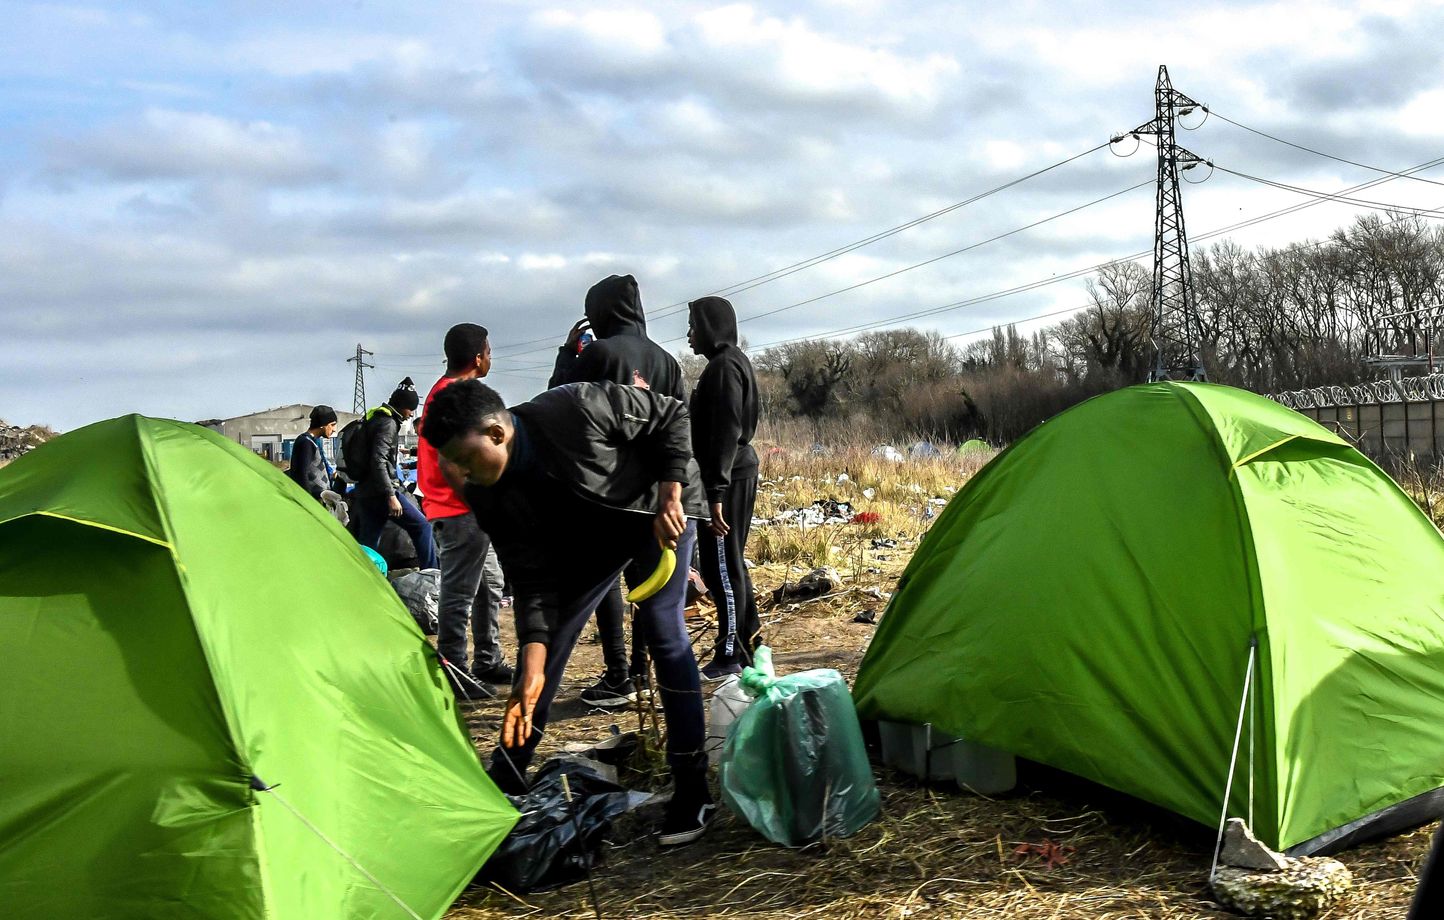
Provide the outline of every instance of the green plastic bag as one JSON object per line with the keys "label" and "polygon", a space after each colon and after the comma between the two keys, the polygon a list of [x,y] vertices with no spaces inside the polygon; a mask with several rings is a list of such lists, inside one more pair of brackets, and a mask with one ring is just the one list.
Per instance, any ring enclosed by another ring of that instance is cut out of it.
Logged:
{"label": "green plastic bag", "polygon": [[773,671],[770,648],[758,648],[755,667],[745,668],[741,680],[745,689],[757,698],[734,722],[726,740],[719,769],[723,802],[767,839],[786,846],[802,846],[825,837],[849,837],[876,817],[881,805],[850,692],[842,676],[833,669],[811,670],[778,678]]}

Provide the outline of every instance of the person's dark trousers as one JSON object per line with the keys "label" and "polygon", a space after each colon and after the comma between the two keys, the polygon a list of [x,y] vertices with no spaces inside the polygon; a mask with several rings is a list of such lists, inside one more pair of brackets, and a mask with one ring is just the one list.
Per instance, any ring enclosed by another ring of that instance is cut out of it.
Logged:
{"label": "person's dark trousers", "polygon": [[[441,656],[459,668],[480,676],[493,670],[503,662],[499,642],[498,611],[484,576],[484,566],[490,541],[471,513],[435,519],[431,524],[441,571],[438,613],[438,650]],[[470,625],[473,646],[472,658],[468,659],[468,621]]]}
{"label": "person's dark trousers", "polygon": [[[614,685],[631,676],[628,660],[628,651],[624,627],[626,606],[619,577],[603,596],[595,611],[596,622],[606,671],[604,678],[608,683]],[[636,628],[634,623],[634,636]]]}
{"label": "person's dark trousers", "polygon": [[718,621],[718,636],[714,654],[714,661],[729,664],[750,664],[753,650],[761,643],[759,614],[751,580],[743,558],[749,534],[759,477],[754,469],[748,476],[733,479],[723,502],[723,515],[730,528],[727,537],[718,538],[704,525],[699,526],[698,546],[701,577],[716,605]]}
{"label": "person's dark trousers", "polygon": [[[650,598],[638,604],[636,616],[654,663],[667,727],[667,757],[675,775],[705,771],[706,759],[703,749],[705,726],[699,672],[684,622],[688,568],[679,564],[667,584]],[[606,593],[614,587],[619,570],[585,584],[560,589],[558,622],[548,649],[544,688],[532,717],[534,730],[526,745],[519,748],[497,748],[492,755],[491,775],[524,774],[546,726],[550,707],[563,678],[566,664],[584,626]],[[639,530],[634,542],[640,554],[624,567],[627,584],[635,587],[652,574],[661,552],[651,533],[650,518],[642,518],[647,524],[645,534]],[[678,542],[677,555],[682,560],[689,558],[696,535],[696,524],[691,522]]]}
{"label": "person's dark trousers", "polygon": [[[402,507],[402,514],[395,520],[409,535],[414,545],[421,568],[438,568],[431,526],[420,510],[405,492],[399,491],[395,494]],[[358,524],[358,543],[378,550],[382,531],[389,517],[388,496],[382,495],[353,498],[353,506],[357,510]]]}

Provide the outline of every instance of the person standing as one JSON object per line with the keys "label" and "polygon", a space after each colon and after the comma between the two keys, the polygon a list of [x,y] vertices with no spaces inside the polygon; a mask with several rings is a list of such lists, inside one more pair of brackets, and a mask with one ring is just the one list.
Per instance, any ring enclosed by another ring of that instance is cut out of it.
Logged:
{"label": "person standing", "polygon": [[708,359],[694,389],[690,403],[692,444],[709,505],[711,520],[699,538],[700,571],[718,612],[718,638],[713,658],[701,672],[710,681],[740,672],[761,642],[759,612],[744,557],[758,486],[758,457],[751,443],[756,431],[759,409],[756,377],[747,355],[738,346],[737,317],[729,300],[709,295],[689,303],[688,341],[695,353]]}
{"label": "person standing", "polygon": [[[606,382],[636,386],[685,402],[683,375],[676,359],[648,337],[638,283],[632,275],[611,275],[589,288],[584,302],[584,318],[572,328],[556,359],[550,387],[579,382]],[[642,691],[637,682],[643,675],[642,640],[633,624],[632,659],[628,662],[624,603],[619,585],[603,596],[595,612],[606,670],[594,684],[581,691],[580,698],[590,705],[612,709],[635,701]],[[581,347],[588,328],[595,341]]]}
{"label": "person standing", "polygon": [[[482,529],[491,535],[512,584],[519,642],[518,673],[505,708],[500,740],[488,772],[503,791],[518,795],[526,790],[525,772],[548,721],[549,710],[580,632],[603,596],[622,574],[635,591],[671,550],[685,561],[695,541],[695,519],[705,515],[704,497],[692,458],[685,403],[646,390],[609,383],[581,383],[557,387],[509,410],[497,394],[478,380],[450,384],[434,399],[421,435],[466,474],[465,496]],[[674,787],[658,841],[664,845],[685,844],[703,835],[714,808],[706,780],[705,728],[699,674],[684,620],[688,567],[677,564],[656,592],[638,602],[637,617],[656,665]]]}
{"label": "person standing", "polygon": [[316,405],[310,410],[308,430],[294,441],[288,474],[302,489],[319,501],[323,492],[331,489],[335,470],[324,451],[323,440],[334,437],[339,417],[333,408],[325,405]]}
{"label": "person standing", "polygon": [[378,551],[382,532],[388,520],[394,520],[412,539],[420,569],[436,569],[437,563],[431,528],[428,521],[412,501],[397,478],[400,424],[415,415],[420,399],[409,376],[400,383],[385,403],[368,411],[360,437],[364,438],[365,461],[354,489],[359,543]]}
{"label": "person standing", "polygon": [[[459,700],[488,699],[495,695],[488,684],[511,684],[513,671],[503,658],[499,637],[499,603],[484,574],[490,543],[459,491],[463,479],[455,468],[446,469],[435,447],[423,436],[433,398],[458,381],[486,378],[491,366],[491,348],[486,327],[464,322],[449,329],[442,344],[448,367],[427,394],[420,424],[423,435],[418,446],[418,483],[423,499],[423,510],[431,526],[440,565],[440,592],[438,610],[438,652],[471,680],[448,671],[448,677]],[[468,622],[472,641],[472,657],[468,659]]]}

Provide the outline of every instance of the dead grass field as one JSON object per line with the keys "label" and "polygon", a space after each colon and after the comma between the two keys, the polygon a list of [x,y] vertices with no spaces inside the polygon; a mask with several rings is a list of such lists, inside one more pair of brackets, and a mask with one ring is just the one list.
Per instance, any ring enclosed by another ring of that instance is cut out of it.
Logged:
{"label": "dead grass field", "polygon": [[[1212,904],[1205,889],[1212,836],[1209,830],[1041,768],[1027,772],[1015,793],[990,800],[880,769],[883,810],[878,820],[852,838],[794,851],[772,845],[724,810],[701,842],[674,850],[658,849],[641,817],[624,817],[594,877],[603,917],[892,918],[1085,918],[1181,920],[1232,917]],[[763,604],[764,629],[781,672],[832,666],[851,680],[876,627],[852,621],[860,611],[882,609],[868,589],[891,590],[928,523],[928,498],[950,496],[981,461],[949,459],[892,464],[854,450],[823,457],[786,452],[765,456],[758,517],[830,497],[881,516],[876,523],[761,527],[753,532],[754,581],[761,596],[824,561],[837,568],[845,581],[841,591],[808,603]],[[1347,852],[1341,857],[1355,874],[1355,891],[1326,920],[1386,920],[1404,916],[1430,842],[1430,828]],[[540,757],[572,741],[599,741],[614,723],[623,731],[637,728],[638,713],[589,711],[575,696],[601,672],[600,646],[584,638],[574,659]],[[586,884],[515,898],[490,888],[472,888],[463,894],[446,918],[593,917]],[[474,709],[468,718],[480,751],[489,752],[501,713],[500,701]],[[1020,844],[1056,844],[1067,860],[1050,866],[1038,855],[1016,856]],[[700,657],[710,651],[709,607],[692,620]],[[873,547],[872,540],[897,540],[897,547]]]}

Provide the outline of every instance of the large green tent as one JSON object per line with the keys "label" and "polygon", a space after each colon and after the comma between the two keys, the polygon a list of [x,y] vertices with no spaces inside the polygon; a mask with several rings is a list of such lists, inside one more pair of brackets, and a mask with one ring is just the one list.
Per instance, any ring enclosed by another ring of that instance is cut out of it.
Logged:
{"label": "large green tent", "polygon": [[1332,846],[1376,820],[1431,805],[1444,780],[1444,538],[1390,478],[1331,432],[1274,402],[1233,388],[1161,382],[1099,397],[1047,421],[990,463],[954,497],[911,561],[859,671],[854,692],[862,717],[934,725],[956,735],[1089,778],[1204,823],[1218,822],[1236,746],[1229,815],[1247,817],[1265,842],[1307,853]]}
{"label": "large green tent", "polygon": [[484,774],[429,646],[390,586],[337,522],[274,467],[238,445],[194,425],[129,416],[68,433],[0,470],[0,913],[9,918],[275,918],[279,920],[439,917],[508,831],[518,816]]}

